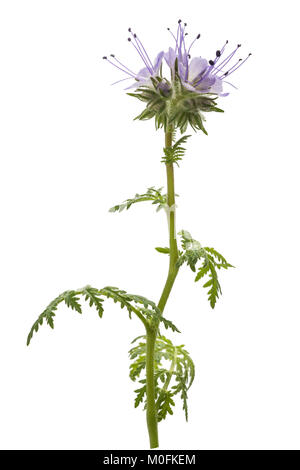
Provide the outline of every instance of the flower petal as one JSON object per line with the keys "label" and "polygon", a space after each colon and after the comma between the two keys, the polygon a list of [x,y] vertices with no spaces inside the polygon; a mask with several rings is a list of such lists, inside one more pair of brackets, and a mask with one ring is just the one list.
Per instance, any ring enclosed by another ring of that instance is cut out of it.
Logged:
{"label": "flower petal", "polygon": [[206,59],[199,57],[194,57],[191,61],[189,65],[189,81],[192,81],[204,72],[208,65],[208,63]]}
{"label": "flower petal", "polygon": [[188,90],[190,91],[197,92],[197,91],[194,86],[193,87],[190,83],[186,82],[182,82],[183,86]]}
{"label": "flower petal", "polygon": [[161,51],[157,56],[155,59],[154,64],[154,70],[155,74],[157,73],[159,69],[164,56],[164,51]]}
{"label": "flower petal", "polygon": [[172,69],[173,69],[175,63],[176,55],[174,49],[170,47],[168,51],[169,52],[164,53],[164,58],[168,66]]}
{"label": "flower petal", "polygon": [[215,82],[211,85],[210,92],[212,93],[221,94],[223,90],[223,85],[222,80],[217,77],[214,78],[216,78]]}
{"label": "flower petal", "polygon": [[146,68],[141,69],[137,74],[137,78],[139,78],[144,79],[149,78],[150,74],[151,75],[148,69],[148,68],[144,67]]}
{"label": "flower petal", "polygon": [[152,81],[148,78],[150,77],[145,77],[147,78],[140,78],[131,85],[129,87],[125,88],[126,90],[129,89],[135,89],[141,86],[146,86],[150,88],[154,88],[153,87]]}
{"label": "flower petal", "polygon": [[179,76],[183,82],[184,79],[185,81],[186,75],[186,67],[183,63],[179,62],[178,65],[178,72]]}

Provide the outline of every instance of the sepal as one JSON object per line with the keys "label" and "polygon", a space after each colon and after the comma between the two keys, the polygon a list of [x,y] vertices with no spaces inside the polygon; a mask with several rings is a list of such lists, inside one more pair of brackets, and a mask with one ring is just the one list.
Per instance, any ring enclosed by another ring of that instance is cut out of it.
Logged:
{"label": "sepal", "polygon": [[146,103],[146,107],[134,120],[144,120],[155,119],[155,125],[157,129],[162,128],[167,131],[168,126],[172,125],[175,129],[179,129],[181,133],[184,133],[189,125],[195,131],[200,130],[207,135],[207,132],[204,126],[205,118],[204,113],[209,112],[224,112],[217,105],[216,100],[218,96],[215,94],[194,92],[185,88],[177,73],[172,84],[166,80],[159,77],[151,78],[153,88],[142,86],[137,89],[135,93],[128,93],[128,95],[136,98]]}

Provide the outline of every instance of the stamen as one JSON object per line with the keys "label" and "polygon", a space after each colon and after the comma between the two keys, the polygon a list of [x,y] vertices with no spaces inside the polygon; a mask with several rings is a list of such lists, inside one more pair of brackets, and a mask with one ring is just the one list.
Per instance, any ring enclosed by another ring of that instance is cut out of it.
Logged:
{"label": "stamen", "polygon": [[180,40],[178,52],[179,60],[183,59],[182,58],[182,44],[184,41],[183,30],[181,26],[181,19],[179,24],[180,30]]}
{"label": "stamen", "polygon": [[198,40],[200,37],[200,35],[201,37],[200,32],[192,42],[189,47],[188,51],[188,55],[192,47],[196,40]]}
{"label": "stamen", "polygon": [[[247,57],[245,57],[247,58],[241,61],[238,62],[240,62],[238,66],[235,68],[229,73],[228,74],[229,70],[226,75],[224,73],[224,77],[225,75],[226,77],[230,75],[243,65],[249,58],[252,54],[253,53],[249,53]],[[223,78],[222,76],[221,78]]]}
{"label": "stamen", "polygon": [[[228,40],[227,40],[221,49],[222,50],[217,50],[216,52],[215,65],[217,64],[225,49],[227,44],[228,44]],[[217,68],[215,66],[212,72],[213,74]]]}
{"label": "stamen", "polygon": [[[242,61],[241,57],[234,65],[225,72],[223,76],[227,76],[229,73],[230,72]],[[220,78],[222,78],[221,76]]]}
{"label": "stamen", "polygon": [[136,75],[133,73],[131,73],[126,70],[125,70],[117,65],[109,59],[108,60],[107,56],[104,56],[103,59],[107,60],[109,63],[115,67],[131,77],[136,78]]}
{"label": "stamen", "polygon": [[176,38],[176,42],[175,53],[177,55],[178,48],[179,32],[181,30],[180,25],[180,21],[182,20],[178,21],[179,25],[178,23]]}
{"label": "stamen", "polygon": [[182,42],[184,49],[185,67],[186,65],[185,76],[185,82],[188,78],[189,70],[189,56],[187,53],[185,41],[185,36],[189,34],[188,33],[184,33],[185,29],[185,28],[187,25],[188,24],[184,23],[184,28],[182,34]]}
{"label": "stamen", "polygon": [[176,43],[176,38],[172,31],[169,29],[171,28],[167,28],[167,29],[170,33],[174,39]]}
{"label": "stamen", "polygon": [[127,77],[125,78],[112,83],[111,85],[115,85],[116,84],[127,80],[131,80],[133,78],[131,77]]}
{"label": "stamen", "polygon": [[136,75],[135,73],[122,63],[116,58],[114,54],[110,54],[111,57],[117,62],[125,69],[127,70],[134,75]]}
{"label": "stamen", "polygon": [[[220,69],[221,67],[225,67],[226,64],[227,66],[227,64],[232,58],[235,54],[241,45],[239,44],[238,44],[235,50],[231,53],[220,63],[218,68]],[[226,41],[226,45],[228,42],[229,41]],[[215,73],[217,73],[216,71]]]}
{"label": "stamen", "polygon": [[[150,74],[154,73],[153,72],[153,70],[152,70],[147,62],[147,61],[139,47],[133,42],[132,42],[131,38],[128,38],[128,40],[133,46],[136,50],[143,61]],[[132,33],[132,32],[130,33],[134,36]]]}
{"label": "stamen", "polygon": [[133,34],[135,41],[141,52],[142,54],[142,51],[147,59],[149,65],[152,71],[153,74],[154,70],[154,67],[147,53],[147,52],[139,38],[136,34]]}

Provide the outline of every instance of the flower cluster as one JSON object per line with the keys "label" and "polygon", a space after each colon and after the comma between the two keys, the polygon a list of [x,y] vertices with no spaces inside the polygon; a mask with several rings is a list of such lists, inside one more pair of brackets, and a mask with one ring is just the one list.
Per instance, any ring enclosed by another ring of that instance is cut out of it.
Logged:
{"label": "flower cluster", "polygon": [[[187,24],[179,20],[177,29],[175,33],[168,28],[174,42],[174,46],[169,48],[167,52],[160,51],[153,62],[139,38],[130,27],[128,40],[135,49],[143,62],[143,68],[136,73],[123,64],[114,54],[102,58],[127,75],[113,84],[126,80],[131,80],[135,81],[125,89],[135,89],[137,93],[128,93],[148,104],[145,110],[137,119],[148,119],[155,117],[157,127],[165,127],[167,123],[173,122],[174,126],[184,131],[189,123],[195,129],[200,129],[205,132],[202,122],[204,117],[201,111],[223,111],[216,107],[216,98],[220,96],[226,96],[230,93],[223,91],[223,84],[235,86],[228,81],[228,77],[241,67],[249,59],[251,53],[244,59],[236,58],[237,53],[241,46],[239,43],[231,52],[226,53],[228,41],[216,51],[213,59],[208,60],[200,56],[192,57],[191,51],[196,41],[200,38],[200,33],[187,45],[186,38],[187,34],[186,29]],[[163,74],[163,62],[170,72],[168,79]]]}

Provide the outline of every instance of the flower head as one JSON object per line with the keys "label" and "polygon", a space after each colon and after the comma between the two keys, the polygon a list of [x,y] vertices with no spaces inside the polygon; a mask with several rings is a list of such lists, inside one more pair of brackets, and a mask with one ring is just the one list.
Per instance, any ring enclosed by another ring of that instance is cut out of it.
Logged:
{"label": "flower head", "polygon": [[208,60],[199,56],[191,58],[191,50],[196,41],[201,37],[200,33],[196,36],[189,46],[186,45],[186,39],[187,33],[185,32],[187,24],[179,20],[176,35],[168,27],[168,30],[172,36],[175,42],[174,48],[169,48],[168,52],[164,54],[165,61],[171,70],[172,77],[176,74],[175,65],[177,68],[177,73],[184,87],[189,90],[199,93],[211,93],[226,97],[229,93],[223,93],[223,82],[234,86],[227,81],[227,77],[237,70],[251,55],[250,53],[244,60],[240,58],[232,64],[232,60],[241,46],[240,44],[224,58],[226,47],[229,41],[226,41],[222,48],[216,51],[214,59]]}
{"label": "flower head", "polygon": [[[128,41],[137,52],[143,64],[142,68],[137,72],[130,69],[113,54],[102,57],[127,76],[114,83],[126,80],[134,80],[126,89],[135,88],[135,93],[127,93],[146,103],[146,108],[136,119],[144,120],[154,118],[157,128],[162,127],[166,128],[170,125],[174,128],[178,127],[183,133],[189,124],[194,130],[201,130],[206,133],[203,123],[205,119],[203,112],[215,111],[224,112],[216,106],[216,99],[220,96],[226,96],[230,93],[223,91],[224,83],[233,86],[227,79],[247,61],[251,54],[247,56],[244,60],[240,58],[236,60],[236,55],[241,46],[239,43],[230,53],[226,54],[228,40],[222,47],[216,51],[213,59],[208,60],[200,56],[191,57],[191,50],[196,42],[200,37],[199,33],[187,46],[186,39],[186,24],[179,20],[175,34],[168,28],[174,42],[174,46],[169,48],[167,52],[162,51],[158,53],[154,61],[152,61],[139,37],[129,28],[129,34]],[[166,78],[163,74],[163,62],[167,65],[170,76]]]}

